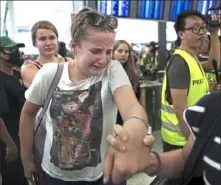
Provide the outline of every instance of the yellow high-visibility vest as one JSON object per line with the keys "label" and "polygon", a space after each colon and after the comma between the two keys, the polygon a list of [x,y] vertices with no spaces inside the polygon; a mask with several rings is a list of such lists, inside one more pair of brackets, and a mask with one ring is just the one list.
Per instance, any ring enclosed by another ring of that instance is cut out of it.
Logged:
{"label": "yellow high-visibility vest", "polygon": [[[161,132],[163,140],[167,143],[178,146],[183,146],[185,145],[187,141],[185,137],[181,131],[179,125],[173,105],[169,104],[167,100],[166,100],[167,78],[167,69],[169,65],[170,61],[169,61],[166,67],[166,70],[162,87],[161,108]],[[203,69],[199,61],[185,51],[181,49],[176,49],[174,53],[174,55],[180,55],[186,62],[188,66],[190,74],[190,83],[187,98],[187,105],[188,107],[195,104],[199,99],[209,92],[209,87],[207,79]]]}

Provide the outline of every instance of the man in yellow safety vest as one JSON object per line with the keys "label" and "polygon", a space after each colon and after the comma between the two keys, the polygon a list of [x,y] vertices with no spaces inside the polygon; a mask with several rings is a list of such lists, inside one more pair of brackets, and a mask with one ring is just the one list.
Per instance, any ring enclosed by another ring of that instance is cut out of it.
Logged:
{"label": "man in yellow safety vest", "polygon": [[[207,26],[207,21],[203,15],[196,10],[182,12],[179,14],[174,27],[180,42],[180,47],[176,50],[166,66],[164,79],[162,89],[161,112],[161,131],[163,142],[163,147],[164,151],[169,151],[175,149],[181,148],[185,145],[190,134],[190,129],[186,125],[183,118],[183,113],[186,108],[194,104],[209,91],[209,87],[207,79],[203,69],[197,57],[199,49],[203,46],[208,31]],[[218,36],[219,27],[210,29],[211,43],[211,49],[209,57],[210,62],[214,59],[218,61],[220,58],[220,45],[215,41]],[[217,19],[216,15],[211,18]]]}

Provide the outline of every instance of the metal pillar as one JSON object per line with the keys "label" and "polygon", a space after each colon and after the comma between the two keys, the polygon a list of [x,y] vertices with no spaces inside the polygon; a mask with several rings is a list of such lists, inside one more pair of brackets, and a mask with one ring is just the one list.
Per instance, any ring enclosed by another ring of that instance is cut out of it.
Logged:
{"label": "metal pillar", "polygon": [[166,43],[167,45],[166,31],[167,25],[166,27],[166,22],[158,22],[158,41],[159,49],[158,53],[159,57],[159,69],[162,70],[165,68],[167,61],[166,62],[167,56],[167,52]]}

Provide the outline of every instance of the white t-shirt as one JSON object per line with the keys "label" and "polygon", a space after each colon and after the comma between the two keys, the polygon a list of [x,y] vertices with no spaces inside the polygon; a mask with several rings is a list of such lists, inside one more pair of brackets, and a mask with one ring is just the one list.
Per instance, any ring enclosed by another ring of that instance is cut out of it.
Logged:
{"label": "white t-shirt", "polygon": [[[112,133],[113,126],[116,122],[117,110],[114,100],[113,93],[116,88],[123,86],[131,86],[129,79],[121,64],[117,61],[114,60],[109,63],[106,70],[103,70],[100,76],[95,76],[75,83],[70,80],[68,67],[70,63],[64,63],[63,73],[57,88],[54,93],[47,111],[45,115],[47,133],[42,164],[42,169],[48,174],[53,177],[67,181],[94,181],[100,178],[102,175],[103,162],[108,145],[106,138],[108,134]],[[27,101],[37,105],[43,105],[45,101],[48,91],[57,69],[57,63],[51,63],[49,64],[45,64],[42,69],[38,72],[33,82],[25,94]]]}

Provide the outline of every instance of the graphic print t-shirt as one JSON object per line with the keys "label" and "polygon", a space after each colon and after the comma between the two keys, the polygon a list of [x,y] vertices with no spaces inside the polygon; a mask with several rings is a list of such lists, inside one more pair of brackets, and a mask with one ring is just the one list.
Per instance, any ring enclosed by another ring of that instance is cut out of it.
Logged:
{"label": "graphic print t-shirt", "polygon": [[[103,71],[100,76],[92,77],[75,83],[70,80],[68,70],[69,63],[65,63],[63,73],[57,88],[55,91],[45,117],[47,134],[45,144],[42,166],[43,170],[51,176],[57,178],[68,181],[93,181],[99,179],[102,175],[103,161],[108,145],[106,139],[107,135],[112,133],[113,126],[116,122],[117,108],[114,102],[113,93],[116,88],[123,86],[131,86],[128,78],[121,64],[117,61],[111,61],[106,70]],[[47,93],[57,69],[57,64],[46,64],[38,73],[31,86],[26,92],[26,100],[37,105],[43,105],[46,98]]]}

